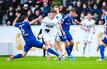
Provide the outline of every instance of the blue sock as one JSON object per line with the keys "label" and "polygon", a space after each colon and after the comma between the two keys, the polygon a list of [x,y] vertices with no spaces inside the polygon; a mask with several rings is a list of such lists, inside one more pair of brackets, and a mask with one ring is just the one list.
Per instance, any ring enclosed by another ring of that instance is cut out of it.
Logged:
{"label": "blue sock", "polygon": [[18,54],[14,56],[13,55],[13,59],[18,58],[22,58],[22,54]]}
{"label": "blue sock", "polygon": [[99,46],[100,50],[101,59],[104,59],[104,49],[105,49],[104,45],[101,45]]}
{"label": "blue sock", "polygon": [[73,48],[73,46],[71,44],[69,47],[70,50],[70,54],[72,52]]}
{"label": "blue sock", "polygon": [[70,49],[69,46],[66,46],[66,51],[69,57],[70,53]]}
{"label": "blue sock", "polygon": [[49,47],[47,51],[52,54],[58,57],[60,55],[52,49],[50,48]]}

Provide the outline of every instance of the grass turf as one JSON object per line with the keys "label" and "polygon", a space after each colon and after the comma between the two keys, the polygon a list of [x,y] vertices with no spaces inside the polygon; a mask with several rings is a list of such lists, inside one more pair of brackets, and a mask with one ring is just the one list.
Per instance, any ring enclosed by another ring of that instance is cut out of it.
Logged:
{"label": "grass turf", "polygon": [[6,61],[6,58],[8,57],[0,57],[0,69],[106,69],[107,67],[107,60],[106,60],[102,62],[98,62],[95,60],[99,59],[94,57],[92,58],[77,57],[75,58],[76,60],[75,61],[71,61],[67,58],[63,61],[52,60],[55,58],[53,57],[50,61],[45,58],[41,57],[27,57],[19,59],[16,59],[12,61]]}

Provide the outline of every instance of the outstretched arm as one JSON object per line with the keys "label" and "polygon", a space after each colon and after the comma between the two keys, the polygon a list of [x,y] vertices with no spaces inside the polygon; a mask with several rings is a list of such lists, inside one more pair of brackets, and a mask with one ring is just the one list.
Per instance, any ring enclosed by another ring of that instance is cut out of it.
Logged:
{"label": "outstretched arm", "polygon": [[34,24],[35,23],[40,19],[43,17],[41,16],[39,16],[39,17],[31,21],[30,24]]}
{"label": "outstretched arm", "polygon": [[13,25],[14,27],[16,23],[21,15],[22,14],[18,14],[14,21],[13,20]]}

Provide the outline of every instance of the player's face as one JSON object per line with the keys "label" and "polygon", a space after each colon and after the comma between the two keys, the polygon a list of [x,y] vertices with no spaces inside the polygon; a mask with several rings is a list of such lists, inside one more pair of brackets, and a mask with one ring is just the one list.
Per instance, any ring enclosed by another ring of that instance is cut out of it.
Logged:
{"label": "player's face", "polygon": [[92,15],[91,14],[87,14],[87,18],[90,19],[92,18]]}
{"label": "player's face", "polygon": [[55,11],[59,11],[59,7],[55,6],[54,9]]}
{"label": "player's face", "polygon": [[70,13],[70,17],[71,16],[75,17],[76,13],[76,12],[71,11]]}
{"label": "player's face", "polygon": [[55,18],[56,14],[57,13],[50,13],[51,19]]}

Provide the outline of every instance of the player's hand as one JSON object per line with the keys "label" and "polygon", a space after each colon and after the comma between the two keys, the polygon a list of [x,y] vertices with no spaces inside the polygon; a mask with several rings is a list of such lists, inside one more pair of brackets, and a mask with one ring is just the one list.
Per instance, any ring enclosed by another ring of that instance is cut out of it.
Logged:
{"label": "player's hand", "polygon": [[20,13],[16,15],[18,18],[22,15]]}

